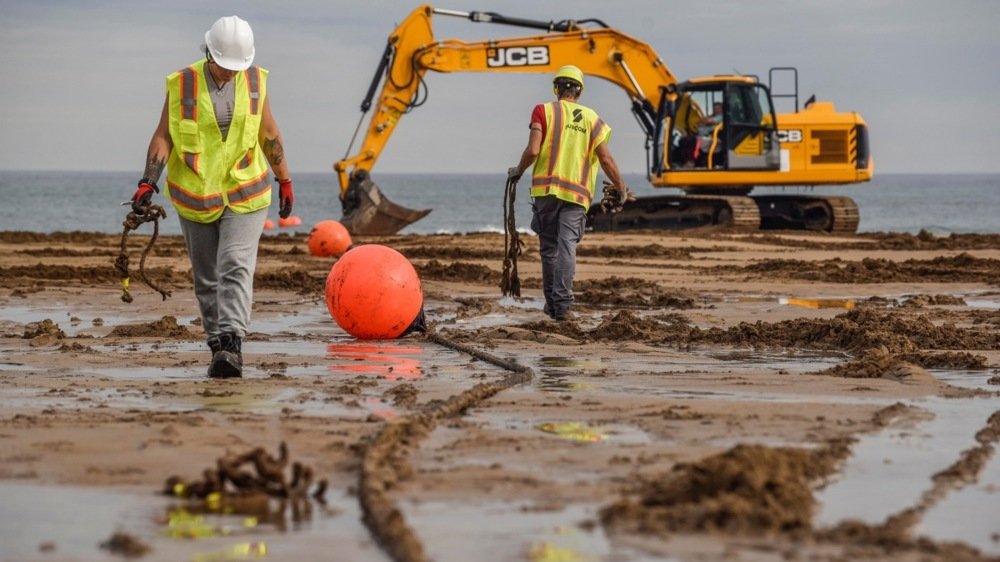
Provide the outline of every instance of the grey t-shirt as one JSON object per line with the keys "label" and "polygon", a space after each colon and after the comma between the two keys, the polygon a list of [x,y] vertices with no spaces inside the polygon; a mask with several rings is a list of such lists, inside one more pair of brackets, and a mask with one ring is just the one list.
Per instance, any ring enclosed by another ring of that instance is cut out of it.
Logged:
{"label": "grey t-shirt", "polygon": [[205,70],[207,88],[213,105],[215,116],[221,133],[222,141],[226,140],[228,132],[232,119],[235,102],[235,78],[228,81],[220,87],[217,86],[214,78],[206,65]]}

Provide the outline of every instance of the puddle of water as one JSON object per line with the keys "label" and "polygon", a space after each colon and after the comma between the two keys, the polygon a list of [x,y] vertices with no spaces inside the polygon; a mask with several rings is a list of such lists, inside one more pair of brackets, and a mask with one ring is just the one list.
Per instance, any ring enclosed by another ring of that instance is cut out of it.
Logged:
{"label": "puddle of water", "polygon": [[[60,301],[54,301],[42,306],[21,306],[6,304],[0,309],[0,321],[7,321],[26,324],[49,319],[59,326],[68,337],[75,337],[83,335],[102,335],[110,331],[113,326],[135,323],[156,321],[160,318],[138,319],[131,317],[108,314],[108,310],[91,310],[75,307],[71,313],[67,311],[68,304]],[[187,325],[193,317],[177,317],[179,325]],[[99,325],[95,326],[93,321],[100,317]]]}
{"label": "puddle of water", "polygon": [[655,560],[663,562],[678,562],[674,558],[651,557],[622,545],[612,544],[599,524],[591,526],[589,531],[581,529],[579,523],[597,520],[598,505],[571,504],[562,509],[550,510],[538,510],[527,502],[489,503],[474,506],[452,502],[405,502],[400,505],[409,523],[423,540],[429,558],[441,562],[465,562],[483,559],[483,553],[489,553],[491,559],[504,560],[530,560],[534,562],[569,562],[573,561],[644,562]]}
{"label": "puddle of water", "polygon": [[965,298],[967,306],[971,308],[975,308],[995,310],[1000,310],[1000,301],[996,301],[981,299],[971,299]]}
{"label": "puddle of water", "polygon": [[544,356],[539,359],[539,364],[543,367],[566,368],[577,370],[591,370],[607,368],[607,364],[600,361],[589,359],[583,359],[559,356]]}
{"label": "puddle of water", "polygon": [[954,492],[925,514],[921,524],[916,530],[916,534],[928,536],[939,541],[961,541],[992,555],[1000,555],[1000,520],[998,508],[1000,501],[1000,454],[995,450],[993,456],[984,469],[977,482]]}
{"label": "puddle of water", "polygon": [[337,362],[326,366],[330,372],[351,374],[358,373],[373,374],[389,380],[419,380],[424,376],[421,359],[424,354],[424,347],[393,342],[384,342],[370,343],[355,342],[328,344],[326,357]]}
{"label": "puddle of water", "polygon": [[627,424],[613,423],[590,424],[576,420],[541,420],[513,419],[494,414],[488,410],[471,412],[466,418],[473,423],[481,423],[488,427],[500,429],[522,431],[528,433],[542,432],[551,434],[558,437],[577,441],[598,443],[605,442],[624,444],[648,444],[653,440],[643,431]]}
{"label": "puddle of water", "polygon": [[584,383],[574,382],[574,378],[571,374],[563,373],[556,371],[542,371],[536,381],[535,384],[538,389],[547,392],[575,392],[588,389],[591,385]]}
{"label": "puddle of water", "polygon": [[721,353],[716,351],[700,352],[692,352],[696,355],[700,354],[715,359],[727,362],[727,368],[735,372],[742,370],[755,369],[785,370],[797,373],[816,372],[842,363],[849,358],[843,354],[824,352],[805,352],[792,350],[785,352],[750,352],[737,350]]}
{"label": "puddle of water", "polygon": [[295,307],[295,312],[290,314],[279,314],[273,313],[263,314],[255,313],[251,327],[252,332],[264,334],[274,334],[283,332],[302,333],[314,333],[321,332],[333,334],[341,332],[330,316],[329,312],[321,300],[309,308]]}
{"label": "puddle of water", "polygon": [[[932,484],[931,476],[953,463],[963,451],[976,445],[974,434],[997,408],[996,399],[946,399],[933,397],[928,399],[909,401],[910,405],[930,411],[935,417],[912,428],[889,428],[877,434],[863,437],[852,447],[852,455],[838,479],[816,494],[822,506],[816,518],[817,526],[831,526],[847,518],[856,518],[868,523],[881,523],[889,516],[913,505]],[[995,499],[980,494],[979,501],[995,508]]]}
{"label": "puddle of water", "polygon": [[1000,387],[993,385],[988,382],[996,374],[991,370],[979,369],[981,370],[952,370],[948,371],[938,370],[930,370],[931,373],[939,380],[958,387],[984,390],[994,392],[1000,391]]}
{"label": "puddle of water", "polygon": [[598,442],[607,440],[609,437],[608,430],[605,426],[587,424],[579,422],[546,422],[535,426],[541,431],[555,435],[571,441],[588,442]]}
{"label": "puddle of water", "polygon": [[[186,509],[187,517],[178,515],[184,507],[169,499],[152,494],[147,490],[133,492],[72,487],[13,484],[0,484],[0,522],[0,542],[5,560],[72,560],[81,562],[120,559],[98,546],[118,530],[127,533],[150,547],[149,553],[141,558],[144,562],[187,560],[209,561],[243,559],[219,556],[266,552],[269,559],[290,560],[328,559],[330,544],[337,544],[337,559],[384,562],[389,559],[371,543],[367,530],[362,526],[357,500],[346,495],[327,493],[327,507],[313,503],[296,511],[289,506],[280,511],[277,501],[270,501],[269,515],[236,512],[198,513]],[[176,532],[186,524],[188,531],[200,528],[201,538],[192,538],[192,533]],[[52,549],[43,553],[39,547],[48,544]],[[249,550],[247,545],[260,545]]]}

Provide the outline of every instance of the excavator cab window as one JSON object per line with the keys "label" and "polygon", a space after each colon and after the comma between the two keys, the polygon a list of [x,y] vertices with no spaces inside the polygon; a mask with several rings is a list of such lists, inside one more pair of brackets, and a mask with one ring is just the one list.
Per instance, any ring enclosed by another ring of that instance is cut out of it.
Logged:
{"label": "excavator cab window", "polygon": [[778,169],[780,165],[780,151],[770,93],[762,84],[730,83],[726,87],[726,120],[728,129],[726,162],[729,169]]}
{"label": "excavator cab window", "polygon": [[696,171],[740,169],[779,169],[780,154],[771,99],[768,90],[759,83],[719,81],[682,83],[671,95],[666,92],[661,100],[661,129],[656,139],[657,158],[654,162],[653,173],[660,173],[666,169],[681,171]]}

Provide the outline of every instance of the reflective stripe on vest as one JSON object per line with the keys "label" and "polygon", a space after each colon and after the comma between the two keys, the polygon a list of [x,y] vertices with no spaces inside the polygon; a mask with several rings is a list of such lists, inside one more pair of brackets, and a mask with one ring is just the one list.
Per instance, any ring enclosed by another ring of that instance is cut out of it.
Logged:
{"label": "reflective stripe on vest", "polygon": [[548,168],[547,176],[553,176],[555,163],[558,159],[560,154],[562,132],[563,130],[563,114],[560,102],[554,102],[548,105],[550,105],[552,111],[553,119],[552,127],[549,129],[551,141],[549,153]]}
{"label": "reflective stripe on vest", "polygon": [[194,68],[189,66],[181,71],[181,105],[182,117],[185,119],[197,120],[197,99],[198,85],[197,81],[198,73]]}
{"label": "reflective stripe on vest", "polygon": [[[181,108],[182,118],[197,121],[197,111],[198,73],[193,67],[189,66],[181,71]],[[198,154],[186,152],[182,152],[185,163],[197,174],[199,172],[198,167]]]}
{"label": "reflective stripe on vest", "polygon": [[230,204],[233,205],[243,202],[266,193],[270,190],[271,185],[268,179],[268,174],[266,171],[263,175],[256,179],[240,185],[235,189],[228,192],[227,194]]}
{"label": "reflective stripe on vest", "polygon": [[531,186],[540,188],[532,190],[532,196],[548,195],[553,193],[556,187],[571,192],[576,202],[589,208],[592,198],[591,193],[585,186],[571,182],[555,176],[543,176],[539,177],[533,177]]}
{"label": "reflective stripe on vest", "polygon": [[259,96],[260,98],[259,86],[260,82],[259,67],[255,66],[251,66],[245,71],[250,101],[250,113],[255,116],[259,110]]}
{"label": "reflective stripe on vest", "polygon": [[[596,148],[596,143],[604,129],[605,125],[602,119],[598,118],[592,130],[588,146],[588,155],[593,154]],[[593,159],[587,156],[584,160],[581,170],[580,177],[586,182],[589,177]]]}
{"label": "reflective stripe on vest", "polygon": [[209,211],[219,209],[224,206],[224,201],[221,195],[215,194],[204,196],[199,196],[189,192],[169,180],[168,185],[170,189],[170,196],[174,204],[181,205],[194,211]]}

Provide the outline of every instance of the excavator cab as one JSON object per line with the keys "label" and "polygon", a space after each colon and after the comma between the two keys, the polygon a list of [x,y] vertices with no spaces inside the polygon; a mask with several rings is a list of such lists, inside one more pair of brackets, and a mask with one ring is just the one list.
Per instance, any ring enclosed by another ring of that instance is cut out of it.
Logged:
{"label": "excavator cab", "polygon": [[780,148],[774,112],[769,91],[765,86],[748,77],[734,76],[691,80],[663,90],[660,105],[655,152],[657,156],[652,167],[652,175],[659,176],[673,172],[723,172],[733,170],[777,170],[780,165]]}

